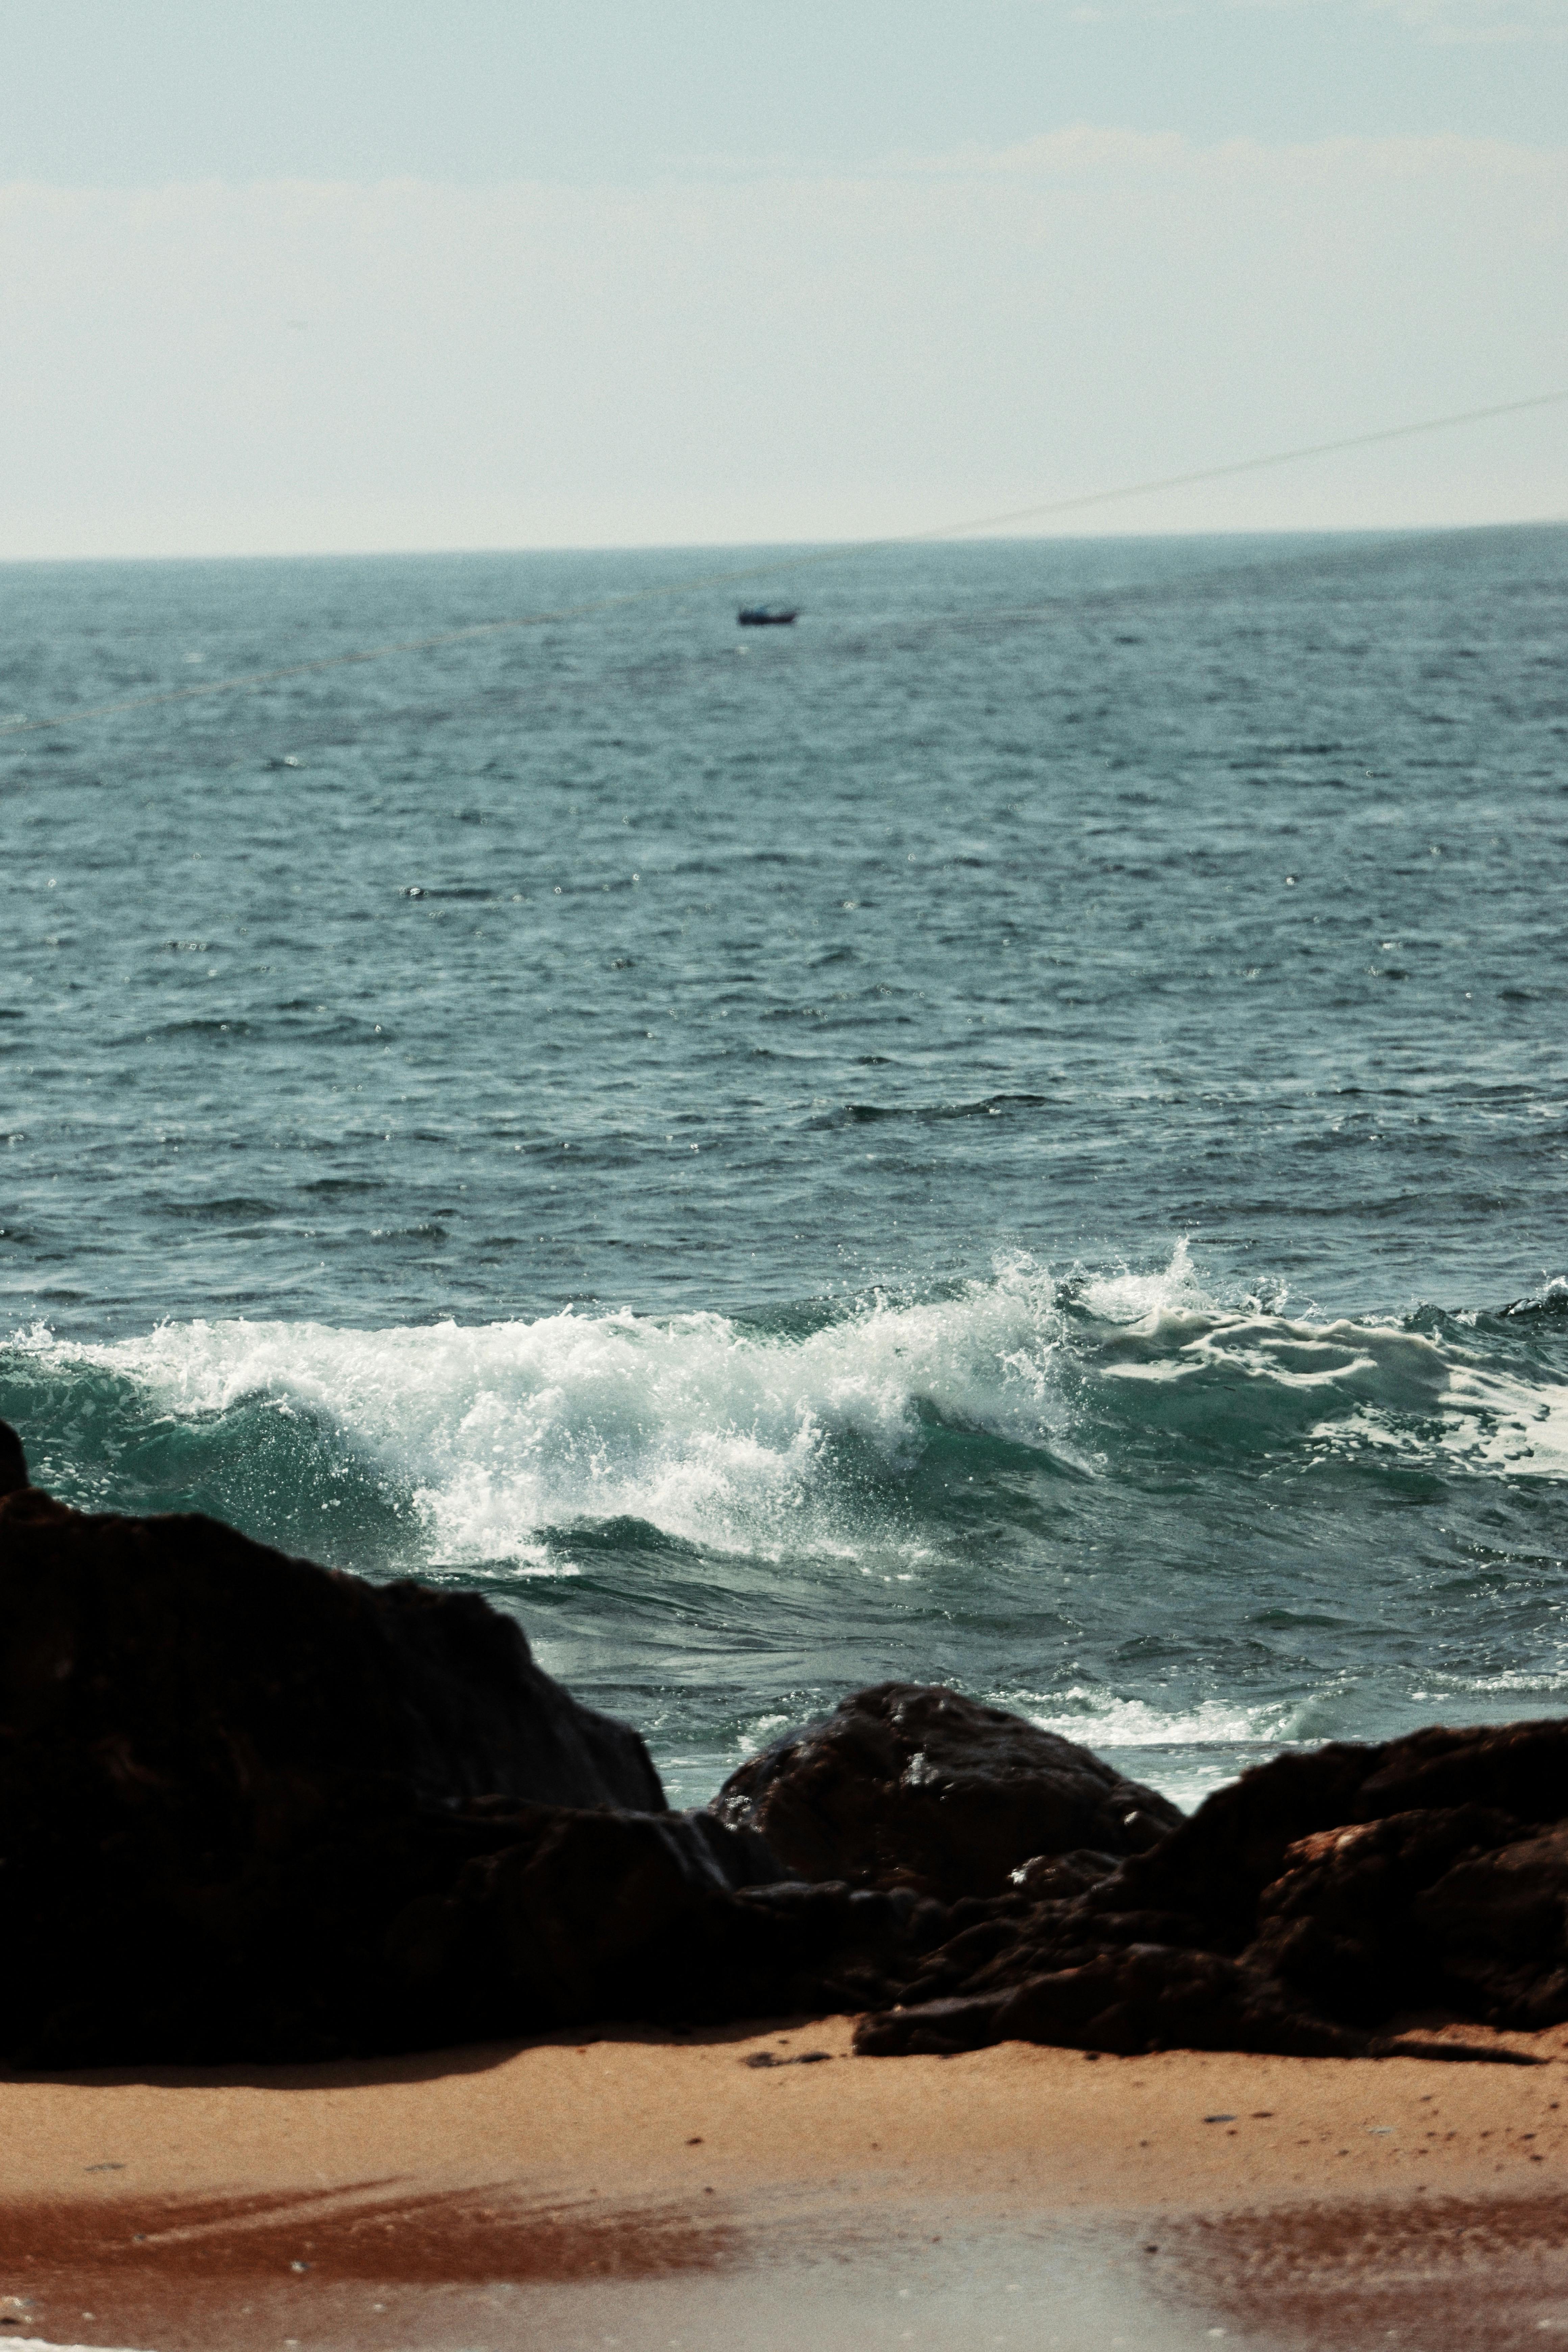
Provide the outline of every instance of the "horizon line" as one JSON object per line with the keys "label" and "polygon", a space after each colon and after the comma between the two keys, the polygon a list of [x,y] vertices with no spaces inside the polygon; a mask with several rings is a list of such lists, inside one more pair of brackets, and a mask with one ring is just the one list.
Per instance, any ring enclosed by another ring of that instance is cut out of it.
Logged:
{"label": "horizon line", "polygon": [[321,547],[193,549],[89,553],[0,554],[0,571],[68,565],[406,561],[490,556],[641,555],[721,552],[754,553],[933,551],[936,547],[1127,543],[1162,540],[1399,537],[1555,529],[1568,524],[1568,513],[1471,520],[1363,523],[1213,525],[1208,527],[1021,531],[954,530],[945,534],[789,538],[704,538],[635,541],[449,541],[382,546],[347,544]]}

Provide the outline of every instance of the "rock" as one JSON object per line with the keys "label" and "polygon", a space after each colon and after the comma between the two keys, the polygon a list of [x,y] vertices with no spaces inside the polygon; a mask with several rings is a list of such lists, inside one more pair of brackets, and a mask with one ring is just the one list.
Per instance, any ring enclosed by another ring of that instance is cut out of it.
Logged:
{"label": "rock", "polygon": [[802,1877],[887,1888],[901,1886],[950,1902],[964,1895],[1000,1894],[1030,1859],[1096,1849],[1114,1860],[1154,1844],[1184,1819],[1168,1800],[1122,1776],[1086,1749],[1005,1712],[940,1688],[888,1683],[847,1697],[831,1716],[792,1733],[739,1768],[712,1802],[719,1820],[759,1831],[778,1857]]}
{"label": "rock", "polygon": [[[470,1861],[517,1841],[520,1805],[535,1843],[561,1809],[625,1808],[657,1824],[668,1820],[657,1775],[636,1732],[580,1705],[533,1664],[520,1629],[477,1597],[371,1584],[271,1552],[213,1520],[189,1516],[139,1519],[77,1514],[27,1486],[0,1497],[0,1847],[9,1960],[0,2047],[15,2063],[80,2063],[165,2058],[300,2057],[451,2038],[385,1958],[392,1925],[419,1901],[445,1896]],[[686,1833],[689,1847],[744,1882],[776,1872],[758,1844],[704,1822]]]}
{"label": "rock", "polygon": [[1415,1931],[1440,1953],[1444,1993],[1474,2014],[1529,2028],[1558,2023],[1568,2014],[1568,1823],[1466,1856],[1414,1897],[1409,1909]]}
{"label": "rock", "polygon": [[1030,1868],[1013,1899],[953,1906],[950,1934],[925,1941],[897,2010],[868,2022],[857,2046],[877,2053],[1018,2037],[1120,2050],[1169,2047],[1385,2052],[1400,2013],[1434,2011],[1496,2028],[1527,2030],[1568,2020],[1568,1723],[1552,1722],[1455,1731],[1438,1726],[1380,1748],[1342,1745],[1275,1759],[1217,1792],[1164,1841],[1074,1891],[1065,1869]]}
{"label": "rock", "polygon": [[1364,2054],[1365,2039],[1292,2004],[1268,1976],[1219,1956],[1153,1945],[1134,1945],[973,2000],[949,1999],[861,2021],[854,2043],[861,2054],[946,2053],[1012,2039],[1126,2054],[1172,2048],[1264,2051],[1305,2056]]}
{"label": "rock", "polygon": [[26,1487],[30,1482],[23,1446],[16,1431],[7,1423],[0,1420],[0,1497]]}
{"label": "rock", "polygon": [[213,1519],[187,1514],[142,1519],[74,1513],[34,1488],[0,1500],[0,1718],[38,1748],[97,1759],[97,1769],[119,1785],[199,1790],[203,1804],[251,1802],[262,1786],[297,1792],[388,1775],[420,1801],[437,1802],[499,1794],[545,1803],[663,1811],[663,1793],[641,1738],[627,1727],[582,1706],[533,1664],[520,1627],[473,1594],[439,1593],[407,1581],[382,1587],[274,1552]]}
{"label": "rock", "polygon": [[[520,1629],[477,1597],[370,1583],[270,1551],[211,1519],[79,1515],[29,1485],[20,1444],[0,1425],[0,1855],[7,1964],[0,2059],[30,2066],[298,2060],[424,2047],[616,2019],[680,2022],[856,2009],[862,2052],[952,2051],[1014,2037],[1126,2053],[1172,2046],[1348,2054],[1411,2052],[1397,2021],[1414,2010],[1519,2029],[1568,2021],[1568,1722],[1426,1732],[1390,1743],[1281,1757],[1213,1796],[1190,1820],[1081,1749],[952,1693],[890,1684],[859,1695],[735,1774],[711,1811],[671,1814],[638,1735],[576,1702],[535,1665]],[[1433,2056],[1510,2055],[1444,2042]]]}
{"label": "rock", "polygon": [[0,2056],[21,2066],[310,2060],[516,2035],[610,2018],[693,2021],[850,2006],[884,1999],[949,1917],[910,1895],[790,1883],[759,1834],[706,1813],[672,1815],[637,1733],[576,1703],[533,1664],[520,1629],[477,1597],[368,1583],[272,1552],[208,1518],[82,1516],[25,1485],[0,1500],[0,1854],[8,1960]]}
{"label": "rock", "polygon": [[542,1821],[513,1822],[505,1850],[468,1864],[447,1895],[412,1906],[391,1928],[387,1948],[395,1968],[447,2028],[461,2016],[471,2037],[618,2018],[692,2022],[860,2006],[879,1994],[921,1930],[940,1933],[944,1915],[925,1916],[913,1896],[780,1881],[762,1843],[699,1814],[556,1813]]}
{"label": "rock", "polygon": [[1506,1846],[1520,1834],[1518,1822],[1493,1809],[1470,1805],[1403,1813],[1310,1835],[1286,1850],[1279,1876],[1258,1898],[1258,1930],[1247,1948],[1246,1958],[1326,2014],[1367,2028],[1398,2010],[1448,2004],[1445,1939],[1431,1914],[1422,1916],[1423,1897],[1470,1859]]}
{"label": "rock", "polygon": [[1116,1855],[1078,1848],[1063,1853],[1037,1855],[1011,1874],[1011,1881],[1029,1904],[1070,1899],[1112,1875],[1119,1866]]}
{"label": "rock", "polygon": [[1448,2041],[1373,2035],[1334,2024],[1292,1999],[1268,1973],[1215,1955],[1135,1944],[1057,1972],[1030,1978],[1011,1990],[975,2000],[948,2000],[860,2021],[853,2044],[858,2055],[950,2054],[1013,2039],[1134,2056],[1173,2048],[1308,2056],[1420,2056],[1449,2061],[1519,2063],[1540,2063],[1528,2054]]}

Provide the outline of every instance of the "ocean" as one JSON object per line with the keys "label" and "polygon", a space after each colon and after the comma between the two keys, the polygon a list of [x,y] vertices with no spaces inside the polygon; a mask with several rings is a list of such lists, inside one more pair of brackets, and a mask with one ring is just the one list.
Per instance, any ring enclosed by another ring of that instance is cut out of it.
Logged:
{"label": "ocean", "polygon": [[[868,551],[769,579],[765,550],[0,567],[0,726],[552,610],[564,617],[34,731],[0,731],[0,1412],[22,1429],[38,1482],[87,1508],[214,1511],[271,1544],[366,1573],[475,1589],[518,1616],[547,1668],[644,1730],[674,1801],[699,1802],[771,1735],[885,1677],[948,1682],[1087,1743],[1184,1802],[1285,1746],[1568,1706],[1568,974],[1561,885],[1568,828],[1568,528],[1389,535],[971,543]],[[737,630],[740,600],[797,595],[794,629]]]}

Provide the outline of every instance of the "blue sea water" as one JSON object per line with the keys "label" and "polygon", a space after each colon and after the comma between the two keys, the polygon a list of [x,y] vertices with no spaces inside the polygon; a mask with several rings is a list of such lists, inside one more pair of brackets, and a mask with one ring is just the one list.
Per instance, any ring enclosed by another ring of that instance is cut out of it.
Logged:
{"label": "blue sea water", "polygon": [[[645,1729],[675,1797],[699,1801],[768,1733],[883,1676],[946,1680],[1087,1741],[1184,1801],[1280,1745],[1568,1705],[1568,967],[1561,886],[1568,829],[1568,529],[1421,535],[1000,543],[869,551],[769,580],[756,551],[18,567],[0,569],[0,726],[554,609],[559,620],[0,738],[0,1407],[24,1431],[40,1481],[85,1506],[216,1510],[268,1542],[363,1570],[477,1588],[520,1615],[546,1665]],[[740,593],[799,596],[794,630],[737,631]],[[616,603],[735,563],[764,576]]]}

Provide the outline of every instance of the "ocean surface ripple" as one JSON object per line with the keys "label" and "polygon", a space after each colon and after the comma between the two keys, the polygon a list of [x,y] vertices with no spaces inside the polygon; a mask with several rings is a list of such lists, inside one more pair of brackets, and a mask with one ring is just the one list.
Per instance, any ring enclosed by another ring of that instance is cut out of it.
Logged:
{"label": "ocean surface ripple", "polygon": [[[1280,1745],[1568,1706],[1567,950],[1551,885],[1568,830],[1568,530],[1326,540],[1000,544],[861,555],[820,574],[798,627],[737,643],[731,611],[700,596],[0,741],[7,946],[0,979],[0,1412],[24,1427],[40,1479],[90,1507],[212,1509],[268,1541],[361,1570],[474,1586],[520,1614],[548,1666],[646,1728],[674,1795],[697,1800],[774,1728],[882,1676],[947,1680],[1110,1751],[1184,1801]],[[0,715],[86,703],[649,583],[691,559],[602,555],[0,569]]]}

